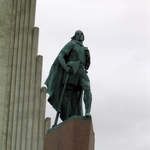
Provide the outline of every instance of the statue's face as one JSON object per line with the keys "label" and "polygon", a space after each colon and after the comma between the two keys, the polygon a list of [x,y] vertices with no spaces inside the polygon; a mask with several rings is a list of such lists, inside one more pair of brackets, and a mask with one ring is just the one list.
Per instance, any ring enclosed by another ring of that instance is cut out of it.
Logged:
{"label": "statue's face", "polygon": [[84,41],[84,35],[82,31],[78,30],[75,32],[75,36],[74,36],[76,40],[81,41],[81,42]]}
{"label": "statue's face", "polygon": [[84,41],[84,36],[83,32],[81,32],[79,38],[80,36],[79,41]]}

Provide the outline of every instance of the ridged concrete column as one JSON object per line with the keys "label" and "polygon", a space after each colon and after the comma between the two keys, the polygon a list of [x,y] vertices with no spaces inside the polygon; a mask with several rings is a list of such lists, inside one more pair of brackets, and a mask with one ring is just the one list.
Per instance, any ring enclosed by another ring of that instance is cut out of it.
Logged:
{"label": "ridged concrete column", "polygon": [[39,130],[38,128],[39,132],[38,138],[39,136],[38,141],[38,150],[42,150],[44,147],[44,141],[43,141],[45,134],[45,114],[46,100],[45,102],[46,96],[46,87],[42,87],[41,90],[41,94],[40,98],[41,96],[40,101],[40,110],[39,117],[40,115],[39,122]]}
{"label": "ridged concrete column", "polygon": [[[33,122],[34,105],[35,93],[35,82],[36,82],[35,78],[36,74],[35,75],[36,69],[36,58],[38,46],[38,40],[39,30],[36,26],[36,28],[33,28],[33,35],[32,39],[33,37],[32,53],[31,58],[32,56],[31,63],[31,75],[30,84],[29,99],[28,112],[27,119],[28,117],[27,126],[28,131],[26,135],[26,149],[29,150],[31,149],[32,140],[32,136]],[[24,149],[23,146],[22,149]]]}
{"label": "ridged concrete column", "polygon": [[[33,27],[30,25],[33,23],[33,19],[32,22],[30,18],[33,18],[30,16],[33,16],[33,13],[31,13],[32,8],[33,10],[31,3],[33,1],[29,0],[26,0],[26,8],[25,25],[25,29],[27,36],[25,39],[26,41],[26,45],[24,46],[26,53],[24,57],[25,57],[25,67],[24,71],[22,68],[22,73],[24,73],[25,78],[23,78],[24,82],[24,90],[21,95],[23,95],[22,98],[22,104],[23,106],[21,112],[21,118],[23,118],[21,123],[20,126],[21,130],[21,134],[20,136],[18,139],[18,144],[17,144],[18,146],[20,142],[21,143],[17,150],[21,150],[19,149],[25,150],[26,148],[26,136],[28,131],[27,130],[28,117],[29,97],[29,91],[33,89],[30,89],[31,73],[31,66],[32,50],[32,46],[33,42],[32,35],[33,34],[32,31]],[[22,139],[19,142],[19,138]]]}
{"label": "ridged concrete column", "polygon": [[11,18],[12,20],[13,6],[13,1],[11,0],[0,0],[0,150],[1,150],[6,148],[7,134],[8,115],[9,109],[8,111],[9,105],[10,90],[10,86],[11,80],[10,82],[11,74],[11,70],[12,58],[13,52],[10,47],[11,35],[12,31],[11,29],[13,24]]}
{"label": "ridged concrete column", "polygon": [[44,135],[45,125],[45,109],[46,89],[41,87],[42,61],[42,56],[37,56],[38,47],[38,43],[39,29],[36,27],[34,27],[35,13],[36,0],[0,0],[0,65],[0,98],[1,96],[0,103],[0,150],[43,150]]}
{"label": "ridged concrete column", "polygon": [[[26,63],[27,44],[28,38],[28,24],[25,22],[28,22],[28,15],[26,18],[26,13],[28,10],[29,9],[25,9],[28,7],[27,2],[23,1],[22,0],[21,9],[22,13],[20,21],[20,28],[21,28],[19,41],[18,54],[18,69],[19,75],[18,79],[19,79],[18,83],[19,87],[17,87],[16,85],[16,91],[18,91],[16,95],[15,99],[17,99],[17,105],[15,106],[18,106],[17,111],[15,111],[16,113],[16,117],[14,113],[14,118],[16,118],[16,123],[17,125],[13,127],[14,131],[16,132],[14,136],[16,136],[16,137],[12,144],[14,145],[13,149],[11,150],[20,150],[21,136],[22,133],[21,126],[23,120],[22,116],[22,112],[24,105],[23,101],[25,89],[24,90],[25,84],[25,75],[26,67],[25,69]],[[18,90],[17,90],[18,88],[20,89]]]}
{"label": "ridged concrete column", "polygon": [[8,118],[8,123],[7,140],[7,148],[5,149],[9,150],[11,149],[12,137],[13,121],[14,108],[15,94],[16,79],[17,65],[17,54],[18,48],[16,48],[17,46],[16,47],[19,38],[18,35],[19,22],[20,14],[16,12],[20,12],[20,7],[16,7],[18,6],[18,1],[17,0],[13,1],[12,21],[13,20],[15,20],[11,22],[13,23],[12,27],[12,31],[11,38],[10,49],[12,49],[13,53],[12,62],[11,67],[12,71],[10,75],[11,77],[10,76],[11,81],[10,88],[10,92],[9,103],[10,101],[9,109],[9,113],[10,111]]}
{"label": "ridged concrete column", "polygon": [[[26,50],[24,49],[24,45],[25,47],[27,43],[25,37],[27,36],[25,30],[25,21],[27,18],[25,17],[26,11],[26,4],[24,0],[20,0],[19,2],[18,0],[18,5],[20,12],[20,16],[18,20],[19,22],[19,29],[18,42],[16,46],[14,46],[18,49],[17,54],[17,63],[16,80],[15,94],[14,111],[13,120],[12,137],[12,150],[17,150],[18,146],[18,142],[17,144],[18,138],[20,141],[20,137],[21,131],[20,126],[22,118],[20,117],[22,108],[24,87],[24,74],[22,73],[22,69],[25,70],[25,60]],[[20,143],[19,144],[20,146]]]}
{"label": "ridged concrete column", "polygon": [[45,121],[45,135],[46,135],[51,126],[51,118],[46,118]]}
{"label": "ridged concrete column", "polygon": [[40,100],[41,99],[40,96],[41,94],[40,93],[41,83],[37,81],[41,80],[39,81],[41,81],[42,63],[42,56],[38,56],[36,60],[36,71],[35,86],[35,92],[34,105],[33,122],[32,137],[32,148],[30,149],[35,150],[39,149],[38,148],[39,128],[40,110],[40,103],[41,105]]}

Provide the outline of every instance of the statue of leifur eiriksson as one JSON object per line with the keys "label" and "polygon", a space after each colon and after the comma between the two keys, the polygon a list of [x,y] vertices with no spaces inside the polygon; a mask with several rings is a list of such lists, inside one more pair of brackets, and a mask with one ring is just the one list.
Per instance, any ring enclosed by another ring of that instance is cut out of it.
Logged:
{"label": "statue of leifur eiriksson", "polygon": [[88,48],[83,46],[84,36],[83,31],[77,30],[74,36],[72,37],[70,42],[69,42],[64,46],[55,60],[52,66],[48,77],[45,83],[47,86],[47,92],[49,95],[48,102],[54,107],[57,112],[57,114],[54,125],[57,125],[58,117],[60,114],[60,117],[63,121],[66,120],[72,116],[83,116],[82,105],[82,99],[84,100],[85,106],[85,114],[86,116],[90,116],[92,97],[90,87],[90,82],[87,73],[88,68],[89,70],[90,62],[90,54]]}

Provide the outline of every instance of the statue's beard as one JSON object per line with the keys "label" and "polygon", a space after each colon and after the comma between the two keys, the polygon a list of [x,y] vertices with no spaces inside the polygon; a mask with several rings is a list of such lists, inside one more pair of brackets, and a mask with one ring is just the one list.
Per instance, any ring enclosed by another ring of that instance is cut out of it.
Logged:
{"label": "statue's beard", "polygon": [[80,37],[79,40],[81,42],[85,41],[84,40],[84,37]]}
{"label": "statue's beard", "polygon": [[81,39],[78,41],[82,42],[85,40]]}

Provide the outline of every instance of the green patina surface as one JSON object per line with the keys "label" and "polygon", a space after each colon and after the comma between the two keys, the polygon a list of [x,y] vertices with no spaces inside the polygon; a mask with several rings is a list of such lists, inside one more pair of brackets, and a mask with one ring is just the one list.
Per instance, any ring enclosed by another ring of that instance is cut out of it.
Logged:
{"label": "green patina surface", "polygon": [[89,70],[90,62],[90,53],[88,48],[83,45],[84,37],[83,31],[77,30],[74,36],[72,37],[70,42],[69,42],[63,47],[58,56],[54,62],[52,66],[48,77],[45,83],[47,86],[47,92],[49,95],[48,101],[54,108],[57,112],[57,116],[55,122],[55,126],[57,123],[58,117],[58,112],[60,114],[60,118],[64,121],[73,116],[83,116],[82,105],[82,100],[84,101],[85,107],[85,111],[86,115],[90,115],[92,98],[90,87],[90,81],[87,72],[88,68]]}

